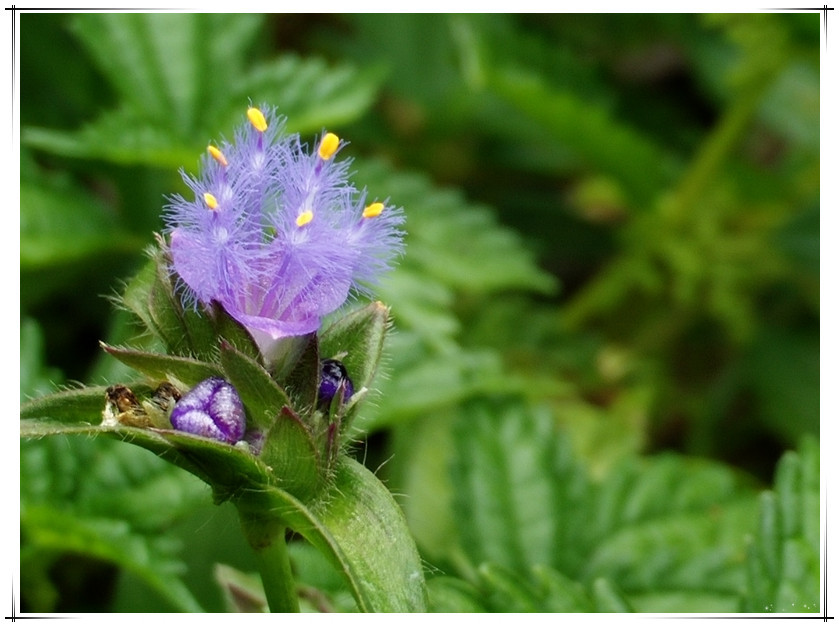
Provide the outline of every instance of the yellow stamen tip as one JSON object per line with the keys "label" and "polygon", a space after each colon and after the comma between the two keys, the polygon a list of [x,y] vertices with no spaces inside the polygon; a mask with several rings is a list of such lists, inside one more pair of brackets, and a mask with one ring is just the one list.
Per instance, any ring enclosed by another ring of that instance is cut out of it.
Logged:
{"label": "yellow stamen tip", "polygon": [[216,209],[218,206],[218,202],[214,195],[210,193],[204,193],[203,196],[205,202],[210,209]]}
{"label": "yellow stamen tip", "polygon": [[332,133],[326,133],[321,141],[318,151],[320,158],[324,160],[328,160],[334,155],[338,148],[340,143],[338,136]]}
{"label": "yellow stamen tip", "polygon": [[250,107],[247,111],[247,117],[254,127],[260,132],[264,132],[268,126],[265,118],[262,112],[258,108]]}
{"label": "yellow stamen tip", "polygon": [[215,146],[209,145],[207,149],[211,156],[218,162],[222,165],[226,167],[228,163],[222,152]]}
{"label": "yellow stamen tip", "polygon": [[362,214],[363,218],[373,218],[379,216],[382,212],[384,208],[384,204],[380,202],[375,202],[367,206],[364,210]]}
{"label": "yellow stamen tip", "polygon": [[299,215],[296,220],[297,227],[301,227],[311,222],[314,216],[312,210],[307,210]]}

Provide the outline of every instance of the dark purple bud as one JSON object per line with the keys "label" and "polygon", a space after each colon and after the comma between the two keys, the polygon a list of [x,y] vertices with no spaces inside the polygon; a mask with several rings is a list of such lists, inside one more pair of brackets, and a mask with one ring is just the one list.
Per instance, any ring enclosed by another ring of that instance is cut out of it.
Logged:
{"label": "dark purple bud", "polygon": [[354,392],[353,385],[344,366],[340,361],[333,359],[326,359],[321,361],[321,374],[318,395],[320,405],[329,405],[343,382],[344,385],[343,401],[347,402]]}
{"label": "dark purple bud", "polygon": [[170,418],[174,429],[232,444],[241,440],[244,436],[246,423],[244,407],[236,390],[231,384],[221,378],[213,377],[201,382],[188,392],[176,403]]}

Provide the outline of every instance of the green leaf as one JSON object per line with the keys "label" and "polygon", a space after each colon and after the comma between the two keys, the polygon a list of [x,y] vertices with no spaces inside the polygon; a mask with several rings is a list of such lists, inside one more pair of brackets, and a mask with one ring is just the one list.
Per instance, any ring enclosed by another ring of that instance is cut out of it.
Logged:
{"label": "green leaf", "polygon": [[53,269],[71,264],[100,259],[108,256],[133,255],[142,250],[142,239],[121,229],[99,200],[69,183],[57,181],[43,173],[37,173],[37,180],[21,180],[20,194],[20,259],[22,271]]}
{"label": "green leaf", "polygon": [[276,61],[254,62],[245,56],[265,18],[255,14],[158,14],[122,13],[78,15],[73,22],[74,31],[122,99],[120,108],[108,112],[76,132],[27,127],[22,134],[25,144],[51,152],[79,158],[96,158],[123,164],[141,164],[172,169],[194,163],[208,139],[241,123],[248,102],[276,106],[279,113],[288,117],[290,131],[319,133],[325,126],[337,126],[356,120],[372,103],[380,79],[379,72],[361,72],[346,64],[330,67],[321,59],[300,59],[289,54]]}
{"label": "green leaf", "polygon": [[588,524],[586,512],[590,486],[581,466],[574,460],[567,442],[557,434],[550,414],[540,408],[532,408],[515,399],[474,400],[454,425],[455,453],[451,474],[454,494],[454,509],[461,545],[473,564],[487,562],[524,574],[534,563],[572,571],[586,558],[589,543],[584,534]]}
{"label": "green leaf", "polygon": [[322,522],[325,532],[320,539],[306,538],[330,553],[350,584],[360,608],[365,611],[390,612],[413,612],[424,611],[426,603],[423,567],[401,510],[386,487],[365,467],[346,457],[340,457],[336,469],[334,486],[314,512]]}
{"label": "green leaf", "polygon": [[[488,401],[469,403],[453,427],[452,480],[454,519],[462,550],[471,565],[489,563],[503,570],[529,577],[533,566],[544,565],[589,587],[599,580],[610,582],[597,598],[609,609],[629,605],[639,611],[649,611],[670,594],[701,597],[707,609],[692,604],[692,612],[722,607],[735,612],[745,587],[745,539],[755,517],[754,492],[742,478],[724,466],[671,455],[631,461],[613,469],[600,485],[593,483],[572,454],[566,437],[556,430],[550,415],[514,399],[497,399],[491,406]],[[542,606],[531,598],[520,602],[522,608]],[[611,585],[619,587],[621,593],[607,590]],[[468,573],[468,565],[458,564],[459,569]],[[551,586],[552,576],[539,585]]]}
{"label": "green leaf", "polygon": [[284,491],[271,487],[258,491],[242,493],[238,504],[243,516],[260,516],[268,512],[302,535],[326,556],[346,581],[360,610],[367,612],[407,612],[424,611],[426,605],[424,578],[420,559],[400,509],[387,489],[371,472],[353,460],[343,456],[338,459],[330,491],[309,508]]}
{"label": "green leaf", "polygon": [[[514,231],[501,227],[488,207],[467,202],[461,193],[454,190],[435,188],[426,177],[413,173],[397,172],[379,161],[357,162],[356,180],[361,181],[379,197],[390,197],[392,203],[406,208],[406,246],[410,253],[394,271],[394,275],[419,269],[425,282],[430,278],[470,294],[508,289],[529,290],[550,294],[556,290],[556,279],[538,267],[532,254]],[[383,300],[390,303],[401,302],[389,297],[386,291],[378,290]]]}
{"label": "green leaf", "polygon": [[21,528],[27,539],[39,551],[55,551],[77,553],[109,561],[135,573],[148,583],[164,598],[180,611],[191,612],[202,612],[201,607],[177,575],[179,562],[167,558],[160,548],[150,550],[151,546],[146,539],[133,534],[127,523],[115,520],[99,519],[81,516],[77,513],[67,514],[52,508],[28,507],[21,512]]}
{"label": "green leaf", "polygon": [[779,462],[773,491],[761,494],[759,522],[748,551],[748,588],[745,596],[745,612],[816,612],[820,611],[819,588],[820,564],[819,554],[820,540],[819,454],[818,441],[813,438],[806,438],[799,452],[787,452]]}
{"label": "green leaf", "polygon": [[518,110],[541,124],[545,132],[580,155],[590,166],[615,177],[626,189],[640,208],[648,207],[652,200],[672,182],[677,170],[677,164],[672,155],[668,154],[635,129],[612,116],[604,107],[582,99],[572,91],[551,88],[541,77],[520,69],[516,71],[502,68],[488,73],[488,87],[492,92],[505,99]]}
{"label": "green leaf", "polygon": [[[183,581],[184,570],[179,554],[182,547],[168,532],[172,525],[207,499],[207,488],[201,482],[143,450],[103,439],[77,438],[43,438],[38,441],[21,441],[21,572],[30,578],[42,567],[48,571],[68,554],[105,560],[137,575],[179,611],[201,611]],[[53,611],[48,606],[36,606],[41,611]]]}
{"label": "green leaf", "polygon": [[206,360],[216,360],[218,349],[218,333],[224,329],[237,344],[254,353],[253,341],[243,338],[244,330],[216,307],[213,313],[194,307],[184,308],[182,296],[176,291],[164,240],[157,235],[157,246],[149,251],[151,259],[127,285],[122,298],[123,304],[140,318],[146,326],[167,348],[168,352],[185,357],[195,357]]}
{"label": "green leaf", "polygon": [[303,133],[318,133],[325,127],[339,128],[357,119],[372,105],[382,74],[374,70],[360,71],[346,63],[330,67],[325,61],[315,58],[302,59],[292,55],[286,55],[275,61],[257,65],[244,73],[235,83],[227,100],[235,107],[230,111],[231,119],[241,118],[242,104],[251,98],[255,104],[264,102],[277,107],[277,111],[288,118],[288,131]]}
{"label": "green leaf", "polygon": [[[340,360],[344,365],[357,393],[367,389],[371,384],[378,368],[389,324],[389,309],[380,302],[375,302],[365,307],[340,317],[323,331],[318,339],[321,358],[334,358]],[[340,431],[344,440],[357,436],[348,428],[358,411],[359,405],[357,402],[348,408],[346,415],[341,416],[341,423]],[[338,401],[343,400],[336,395]]]}
{"label": "green leaf", "polygon": [[229,315],[219,303],[213,301],[212,306],[212,311],[210,316],[217,338],[222,338],[246,356],[261,363],[262,356],[259,348],[250,332],[240,323]]}
{"label": "green leaf", "polygon": [[280,378],[277,372],[273,374],[274,378],[285,388],[292,400],[292,407],[307,408],[316,407],[321,368],[320,364],[319,343],[317,335],[313,334],[298,339],[305,340],[304,347],[287,376]]}
{"label": "green leaf", "polygon": [[480,595],[494,612],[529,612],[578,613],[595,611],[590,592],[581,584],[548,567],[538,565],[532,566],[524,576],[494,564],[482,564],[478,571]]}

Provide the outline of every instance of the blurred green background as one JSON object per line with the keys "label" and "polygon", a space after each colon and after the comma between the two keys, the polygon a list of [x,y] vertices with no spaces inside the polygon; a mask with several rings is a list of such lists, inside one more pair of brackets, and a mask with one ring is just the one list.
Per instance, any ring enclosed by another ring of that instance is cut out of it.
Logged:
{"label": "blurred green background", "polygon": [[[376,294],[393,309],[394,327],[377,393],[358,423],[359,454],[403,500],[430,574],[455,574],[467,583],[432,588],[433,606],[461,611],[488,577],[481,560],[519,568],[501,532],[495,554],[462,530],[481,503],[464,501],[462,479],[520,442],[526,457],[545,435],[521,416],[545,416],[593,486],[607,484],[623,464],[677,460],[700,459],[736,479],[750,497],[771,486],[781,453],[819,435],[819,14],[328,15],[20,14],[21,112],[21,400],[54,389],[56,384],[130,381],[132,374],[101,354],[97,341],[143,343],[131,321],[108,300],[143,262],[167,194],[186,192],[177,169],[193,172],[207,141],[231,135],[249,102],[275,105],[309,142],[325,127],[348,140],[356,184],[406,209],[406,256]],[[21,443],[21,569],[23,608],[39,611],[221,610],[225,602],[213,579],[213,563],[249,570],[253,566],[229,506],[213,507],[203,486],[144,452],[112,442],[62,440]],[[596,601],[605,577],[639,610],[655,611],[737,611],[755,583],[741,572],[708,593],[709,570],[663,593],[657,586],[672,571],[633,573],[594,551],[547,560],[552,568],[584,586]],[[340,588],[303,546],[297,571],[341,602]],[[493,490],[517,485],[491,462],[478,476]],[[758,523],[754,508],[733,523],[738,542]],[[590,521],[567,521],[560,501],[543,516],[580,530]],[[571,476],[547,465],[532,472],[549,479],[546,490]],[[745,545],[736,544],[731,568],[745,568]]]}

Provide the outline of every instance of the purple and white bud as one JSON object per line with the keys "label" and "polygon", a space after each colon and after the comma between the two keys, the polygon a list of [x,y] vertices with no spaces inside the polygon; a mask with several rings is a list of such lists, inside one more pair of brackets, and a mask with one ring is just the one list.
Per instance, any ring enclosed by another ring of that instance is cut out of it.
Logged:
{"label": "purple and white bud", "polygon": [[237,391],[231,384],[221,378],[213,377],[199,383],[176,403],[170,418],[173,427],[178,430],[232,444],[240,441],[244,437],[246,424],[245,411]]}

